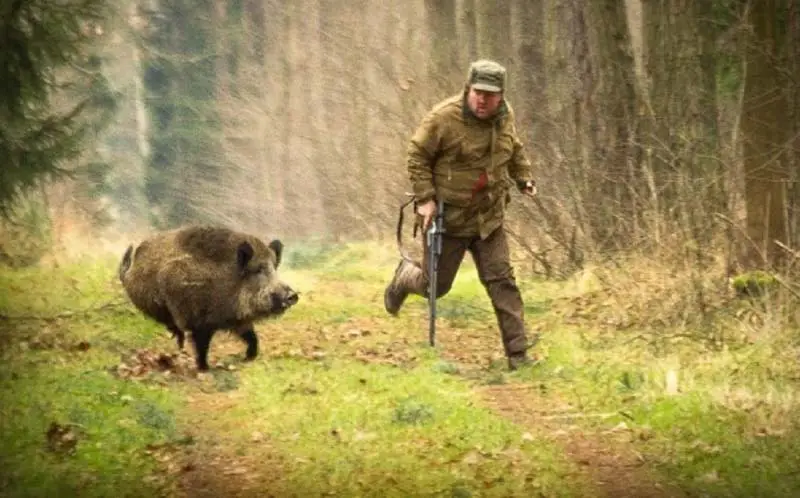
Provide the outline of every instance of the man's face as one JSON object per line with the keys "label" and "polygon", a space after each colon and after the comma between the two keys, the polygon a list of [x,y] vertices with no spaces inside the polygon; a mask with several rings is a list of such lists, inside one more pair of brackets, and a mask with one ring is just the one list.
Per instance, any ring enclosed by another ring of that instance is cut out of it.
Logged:
{"label": "man's face", "polygon": [[502,92],[491,92],[470,87],[467,99],[468,105],[473,114],[480,119],[484,119],[492,117],[497,111],[500,105],[502,98]]}

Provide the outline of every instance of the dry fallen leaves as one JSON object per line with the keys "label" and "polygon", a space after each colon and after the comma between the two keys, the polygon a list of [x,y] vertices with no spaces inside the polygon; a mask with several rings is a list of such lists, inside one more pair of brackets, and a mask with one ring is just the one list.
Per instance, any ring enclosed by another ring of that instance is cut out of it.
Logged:
{"label": "dry fallen leaves", "polygon": [[182,377],[192,376],[196,370],[194,360],[186,353],[176,353],[168,354],[148,349],[141,349],[136,351],[117,366],[116,373],[122,378],[129,379],[133,378],[136,379],[145,377],[154,372],[159,372],[167,376],[174,375]]}
{"label": "dry fallen leaves", "polygon": [[149,455],[160,464],[162,471],[168,474],[175,474],[193,471],[195,468],[195,464],[191,462],[186,462],[182,461],[181,454],[175,444],[165,443],[163,444],[151,444],[146,446],[145,453]]}

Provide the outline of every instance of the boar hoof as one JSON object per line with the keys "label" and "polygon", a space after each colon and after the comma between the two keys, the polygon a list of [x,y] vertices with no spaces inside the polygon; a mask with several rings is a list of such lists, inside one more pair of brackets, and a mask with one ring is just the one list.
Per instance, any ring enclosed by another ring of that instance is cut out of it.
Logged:
{"label": "boar hoof", "polygon": [[207,360],[208,351],[213,331],[207,330],[196,330],[192,332],[192,338],[194,342],[196,351],[196,360],[198,371],[207,371],[209,367]]}

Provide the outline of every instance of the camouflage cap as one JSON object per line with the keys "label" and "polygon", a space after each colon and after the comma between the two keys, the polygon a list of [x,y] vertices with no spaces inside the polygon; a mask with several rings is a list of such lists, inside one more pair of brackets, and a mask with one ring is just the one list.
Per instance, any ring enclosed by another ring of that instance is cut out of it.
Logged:
{"label": "camouflage cap", "polygon": [[506,69],[500,64],[494,61],[483,59],[471,63],[468,74],[467,84],[473,88],[491,92],[501,92],[505,89],[506,77]]}

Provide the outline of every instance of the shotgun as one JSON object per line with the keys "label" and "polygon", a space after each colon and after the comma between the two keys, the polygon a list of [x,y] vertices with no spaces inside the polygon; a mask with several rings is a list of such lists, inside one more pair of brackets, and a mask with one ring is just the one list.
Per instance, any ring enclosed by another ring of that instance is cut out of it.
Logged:
{"label": "shotgun", "polygon": [[428,290],[429,322],[429,341],[431,346],[435,346],[436,308],[436,304],[438,280],[439,258],[442,251],[442,236],[444,232],[443,218],[444,204],[442,199],[438,199],[436,213],[427,232],[428,270],[429,285]]}

